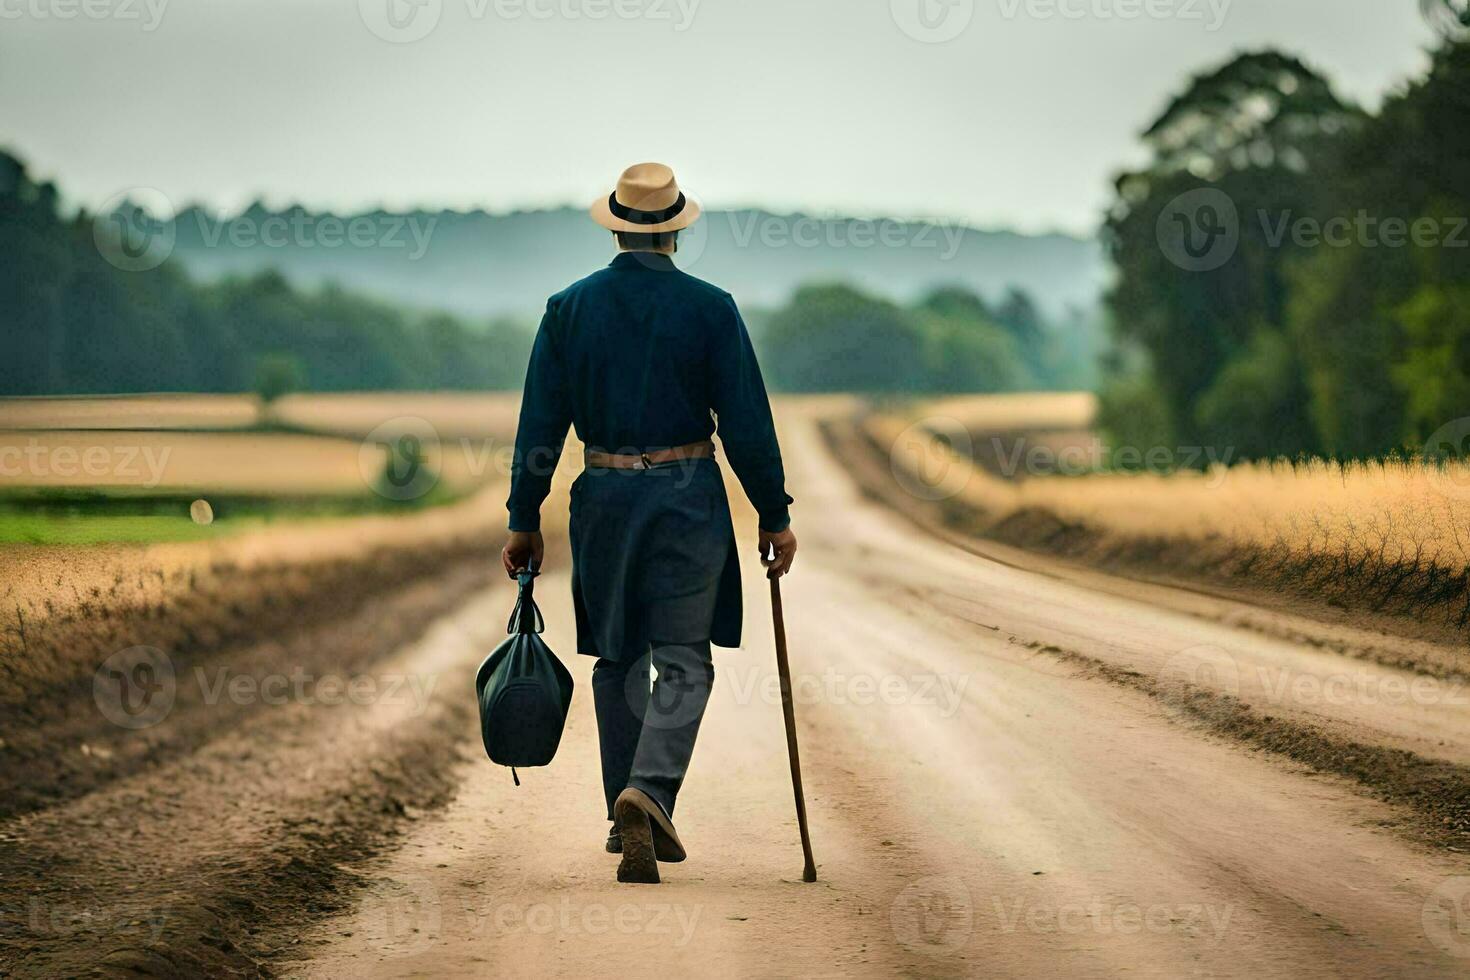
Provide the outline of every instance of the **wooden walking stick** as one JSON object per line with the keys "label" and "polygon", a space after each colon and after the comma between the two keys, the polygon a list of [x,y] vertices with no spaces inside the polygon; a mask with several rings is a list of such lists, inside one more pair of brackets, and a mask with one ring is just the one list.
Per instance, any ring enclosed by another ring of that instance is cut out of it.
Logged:
{"label": "wooden walking stick", "polygon": [[790,672],[779,578],[769,578],[777,663],[786,735],[797,815],[805,863],[802,877],[804,882],[815,882],[817,878],[810,838],[801,776]]}

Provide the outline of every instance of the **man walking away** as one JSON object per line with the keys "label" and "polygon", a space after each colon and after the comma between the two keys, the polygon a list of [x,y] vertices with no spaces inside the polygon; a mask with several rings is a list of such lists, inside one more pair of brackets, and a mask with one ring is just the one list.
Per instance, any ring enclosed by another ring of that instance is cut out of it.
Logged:
{"label": "man walking away", "polygon": [[782,463],[768,399],[748,333],[731,295],[676,268],[677,233],[699,218],[699,206],[684,196],[668,166],[648,162],[625,170],[612,193],[591,206],[593,220],[613,232],[620,252],[610,264],[550,298],[534,344],[523,395],[508,504],[510,533],[501,557],[508,574],[542,562],[540,512],[570,424],[586,447],[585,469],[571,489],[572,586],[580,653],[598,658],[592,675],[605,797],[611,828],[606,848],[622,854],[618,881],[657,883],[657,862],[681,862],[687,855],[671,820],[714,680],[711,645],[738,647],[741,629],[740,577],[729,507],[712,437],[716,431],[742,487],[759,514],[759,548],[769,576],[788,573],[798,546],[790,524]]}

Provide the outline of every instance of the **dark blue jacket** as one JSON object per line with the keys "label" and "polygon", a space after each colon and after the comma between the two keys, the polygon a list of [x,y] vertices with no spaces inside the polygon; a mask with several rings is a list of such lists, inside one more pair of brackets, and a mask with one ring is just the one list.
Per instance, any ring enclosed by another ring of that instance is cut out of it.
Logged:
{"label": "dark blue jacket", "polygon": [[749,334],[730,294],[677,269],[667,255],[624,252],[609,265],[550,298],[533,347],[519,418],[508,507],[511,530],[539,530],[541,509],[570,424],[588,449],[633,453],[699,442],[718,432],[724,452],[767,531],[780,531],[790,523],[783,468],[768,399]]}
{"label": "dark blue jacket", "polygon": [[[508,504],[511,530],[534,531],[570,424],[589,449],[631,454],[699,442],[718,432],[725,453],[759,515],[762,528],[777,532],[790,524],[783,469],[768,400],[748,333],[730,294],[678,270],[668,257],[651,253],[622,253],[607,267],[552,297],[534,343],[521,410]],[[739,646],[741,630],[740,575],[727,501],[716,463],[700,459],[693,464],[639,471],[585,471],[571,490],[572,584],[580,653],[616,660],[639,656],[650,640],[693,640],[697,637],[648,636],[651,625],[642,614],[650,601],[713,591],[714,610],[708,638],[719,646]]]}

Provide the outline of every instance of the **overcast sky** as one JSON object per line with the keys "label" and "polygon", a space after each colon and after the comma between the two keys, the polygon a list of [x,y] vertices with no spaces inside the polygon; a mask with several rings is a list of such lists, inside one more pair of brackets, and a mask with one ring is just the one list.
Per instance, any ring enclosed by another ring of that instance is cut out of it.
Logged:
{"label": "overcast sky", "polygon": [[0,0],[0,144],[20,153],[40,176],[57,179],[70,200],[94,206],[133,186],[156,187],[178,206],[196,201],[234,210],[255,198],[341,210],[382,205],[506,209],[584,202],[605,191],[622,166],[649,158],[669,162],[707,207],[755,205],[778,209],[959,219],[988,227],[1091,232],[1106,204],[1114,171],[1140,159],[1136,136],[1191,74],[1242,49],[1274,44],[1299,53],[1357,100],[1375,105],[1384,92],[1423,71],[1432,35],[1413,0]]}

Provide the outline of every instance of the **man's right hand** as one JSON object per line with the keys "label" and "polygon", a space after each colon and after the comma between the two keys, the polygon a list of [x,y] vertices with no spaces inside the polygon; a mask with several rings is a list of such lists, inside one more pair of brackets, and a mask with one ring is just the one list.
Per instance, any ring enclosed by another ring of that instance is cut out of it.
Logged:
{"label": "man's right hand", "polygon": [[502,552],[503,566],[510,577],[515,578],[518,572],[532,566],[537,570],[541,568],[544,555],[544,544],[541,532],[530,532],[512,531]]}
{"label": "man's right hand", "polygon": [[767,570],[767,578],[774,579],[783,576],[791,569],[797,548],[797,538],[789,526],[785,530],[778,532],[759,531],[759,545],[762,564]]}

